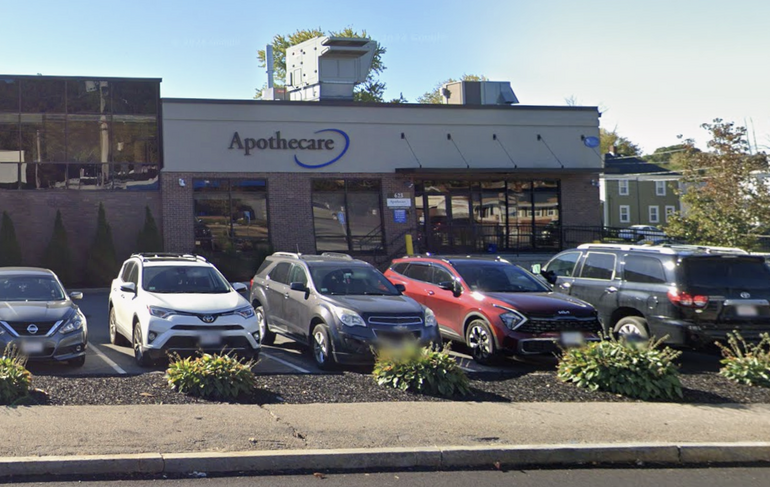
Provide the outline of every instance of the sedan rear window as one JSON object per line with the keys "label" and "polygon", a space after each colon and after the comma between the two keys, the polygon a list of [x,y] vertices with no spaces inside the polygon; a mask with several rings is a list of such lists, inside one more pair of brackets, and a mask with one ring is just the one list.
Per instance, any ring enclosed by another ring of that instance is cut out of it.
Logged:
{"label": "sedan rear window", "polygon": [[762,259],[752,259],[728,257],[715,257],[713,258],[692,258],[683,260],[684,277],[687,285],[696,288],[718,289],[725,291],[740,289],[770,290],[770,270]]}

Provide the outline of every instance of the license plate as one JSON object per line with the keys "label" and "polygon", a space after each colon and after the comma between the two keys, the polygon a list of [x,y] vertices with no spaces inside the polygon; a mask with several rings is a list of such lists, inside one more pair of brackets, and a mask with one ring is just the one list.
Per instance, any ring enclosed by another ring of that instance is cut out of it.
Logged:
{"label": "license plate", "polygon": [[20,347],[21,352],[24,354],[29,354],[42,353],[44,349],[44,345],[43,342],[37,341],[22,341]]}
{"label": "license plate", "polygon": [[758,316],[758,310],[756,306],[750,305],[736,305],[736,313],[738,316],[749,317]]}
{"label": "license plate", "polygon": [[204,334],[200,336],[200,342],[201,346],[212,346],[219,345],[221,341],[221,337],[216,334]]}
{"label": "license plate", "polygon": [[584,342],[584,338],[582,332],[561,332],[561,341],[564,346],[581,346]]}

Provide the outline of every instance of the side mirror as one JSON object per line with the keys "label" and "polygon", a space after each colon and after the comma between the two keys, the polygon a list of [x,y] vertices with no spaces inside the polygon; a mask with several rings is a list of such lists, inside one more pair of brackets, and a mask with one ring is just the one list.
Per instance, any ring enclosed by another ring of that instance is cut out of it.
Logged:
{"label": "side mirror", "polygon": [[394,286],[399,292],[403,294],[406,290],[406,286],[404,284],[398,283],[396,284],[394,284]]}
{"label": "side mirror", "polygon": [[125,283],[120,286],[120,291],[125,292],[136,294],[137,290],[136,289],[136,284],[132,282],[127,282],[129,283]]}
{"label": "side mirror", "polygon": [[531,273],[535,274],[536,275],[541,273],[542,268],[541,264],[537,263],[539,264],[532,264],[531,267]]}
{"label": "side mirror", "polygon": [[69,295],[72,300],[81,300],[83,297],[83,293],[81,292],[71,292],[70,295]]}
{"label": "side mirror", "polygon": [[438,287],[443,290],[451,291],[455,292],[456,290],[455,282],[453,281],[446,281],[438,283]]}
{"label": "side mirror", "polygon": [[291,283],[290,284],[290,289],[293,291],[307,292],[308,291],[308,287],[304,284],[300,282],[293,282]]}
{"label": "side mirror", "polygon": [[556,283],[558,276],[552,271],[541,271],[540,274],[542,276],[546,279],[546,281],[553,285],[554,284]]}
{"label": "side mirror", "polygon": [[240,282],[236,282],[238,283],[233,283],[232,286],[235,291],[240,293],[248,290],[248,287],[244,284]]}

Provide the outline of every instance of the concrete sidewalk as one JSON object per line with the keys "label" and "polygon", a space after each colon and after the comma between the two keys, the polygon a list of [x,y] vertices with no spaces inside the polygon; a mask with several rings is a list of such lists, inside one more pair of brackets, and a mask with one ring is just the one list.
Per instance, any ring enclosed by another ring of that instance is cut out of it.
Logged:
{"label": "concrete sidewalk", "polygon": [[287,405],[154,405],[132,406],[43,406],[0,409],[0,430],[6,440],[0,446],[0,476],[60,472],[77,474],[102,473],[150,473],[196,471],[235,472],[245,470],[299,470],[337,468],[469,467],[496,463],[539,464],[642,462],[674,463],[770,461],[770,405],[686,405],[662,403],[536,403],[399,402],[386,403]]}

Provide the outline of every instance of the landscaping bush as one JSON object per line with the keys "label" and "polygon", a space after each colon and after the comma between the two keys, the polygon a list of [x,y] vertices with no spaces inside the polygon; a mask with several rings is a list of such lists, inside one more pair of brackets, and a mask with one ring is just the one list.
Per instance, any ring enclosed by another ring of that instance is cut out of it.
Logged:
{"label": "landscaping bush", "polygon": [[52,235],[44,255],[44,266],[56,273],[60,280],[66,285],[72,284],[73,280],[71,250],[69,246],[67,233],[64,227],[61,212],[57,210]]}
{"label": "landscaping bush", "polygon": [[146,206],[145,218],[144,225],[137,238],[136,251],[141,253],[146,252],[163,252],[163,240],[153,216],[150,208]]}
{"label": "landscaping bush", "polygon": [[25,359],[17,353],[14,348],[7,347],[0,359],[0,404],[5,405],[12,404],[19,399],[27,396],[30,388],[31,379],[31,375],[25,367]]}
{"label": "landscaping bush", "polygon": [[21,249],[17,239],[14,225],[8,213],[4,211],[2,215],[2,223],[0,223],[0,266],[17,266],[21,265],[22,259]]}
{"label": "landscaping bush", "polygon": [[735,382],[752,386],[770,387],[770,334],[766,333],[760,335],[761,340],[757,343],[747,343],[739,333],[735,332],[727,335],[727,346],[717,342],[717,346],[721,349],[723,359],[719,362],[723,365],[719,373],[730,380]]}
{"label": "landscaping bush", "polygon": [[667,347],[660,348],[662,340],[638,341],[616,340],[612,339],[588,343],[582,347],[570,348],[564,351],[558,366],[558,376],[562,381],[575,383],[579,387],[621,394],[633,398],[648,399],[665,398],[670,399],[682,397],[681,383],[674,360],[682,354]]}
{"label": "landscaping bush", "polygon": [[250,394],[255,386],[255,376],[251,370],[255,364],[252,360],[240,359],[229,354],[206,354],[196,357],[181,358],[177,356],[173,356],[166,373],[166,378],[170,387],[179,392],[194,396],[227,400],[235,399],[242,394]]}
{"label": "landscaping bush", "polygon": [[117,273],[119,268],[117,260],[110,226],[107,222],[103,204],[100,203],[99,208],[96,234],[88,255],[88,259],[86,265],[86,281],[89,286],[109,285]]}
{"label": "landscaping bush", "polygon": [[452,356],[447,354],[448,348],[438,350],[428,347],[420,347],[416,344],[409,344],[399,348],[383,348],[376,352],[376,358],[373,374],[374,378],[378,385],[387,385],[391,387],[407,391],[450,397],[456,394],[465,395],[470,392],[468,377]]}

